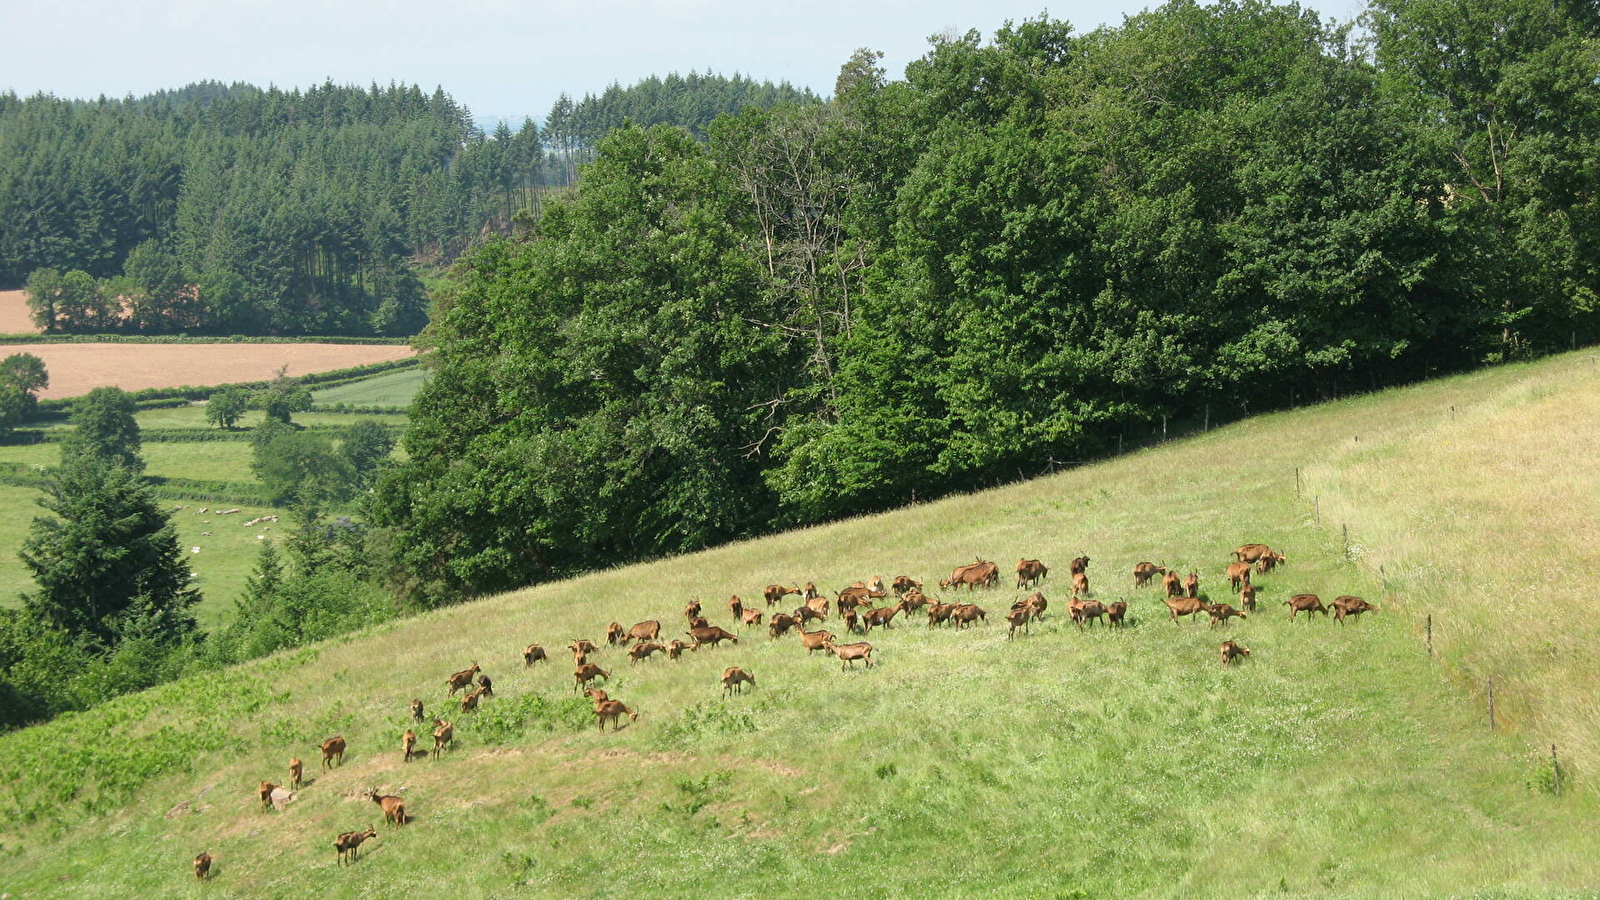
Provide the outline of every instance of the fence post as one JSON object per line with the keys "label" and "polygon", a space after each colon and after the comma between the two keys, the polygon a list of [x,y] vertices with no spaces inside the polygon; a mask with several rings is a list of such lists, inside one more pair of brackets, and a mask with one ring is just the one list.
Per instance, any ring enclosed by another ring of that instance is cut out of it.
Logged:
{"label": "fence post", "polygon": [[1205,406],[1204,418],[1203,431],[1209,431],[1209,402]]}
{"label": "fence post", "polygon": [[1493,682],[1492,677],[1487,679],[1486,685],[1487,703],[1489,722],[1489,726],[1493,732],[1496,728],[1496,721],[1494,699]]}
{"label": "fence post", "polygon": [[1119,433],[1118,438],[1118,455],[1121,455],[1123,452],[1123,434]]}
{"label": "fence post", "polygon": [[1553,787],[1554,795],[1559,798],[1562,792],[1561,773],[1556,750],[1556,746],[1553,742],[1550,749],[1553,774]]}
{"label": "fence post", "polygon": [[1317,526],[1320,526],[1320,495],[1315,495],[1314,500],[1315,519]]}
{"label": "fence post", "polygon": [[1344,555],[1348,561],[1350,554],[1350,548],[1348,534],[1348,524],[1342,524],[1341,526],[1344,551]]}
{"label": "fence post", "polygon": [[1302,484],[1301,469],[1297,466],[1295,469],[1296,491],[1296,496],[1299,497],[1302,492]]}
{"label": "fence post", "polygon": [[1162,413],[1162,441],[1165,442],[1167,438],[1167,415]]}
{"label": "fence post", "polygon": [[1431,658],[1434,652],[1433,650],[1432,633],[1432,618],[1430,613],[1426,618],[1426,646],[1428,654]]}

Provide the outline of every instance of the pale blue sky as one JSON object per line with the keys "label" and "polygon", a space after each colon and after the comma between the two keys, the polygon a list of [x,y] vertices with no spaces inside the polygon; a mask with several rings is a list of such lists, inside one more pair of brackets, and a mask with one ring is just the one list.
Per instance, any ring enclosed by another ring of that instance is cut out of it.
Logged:
{"label": "pale blue sky", "polygon": [[[44,90],[65,97],[137,94],[205,79],[300,87],[331,77],[335,82],[416,82],[428,89],[441,85],[480,116],[541,118],[562,90],[577,96],[654,74],[707,70],[793,82],[829,94],[839,66],[857,46],[885,51],[885,66],[898,78],[906,63],[924,53],[929,34],[976,28],[988,36],[1005,21],[1034,17],[1046,9],[1038,0],[795,0],[582,0],[529,2],[368,0],[0,0],[0,20],[8,38],[0,55],[0,86],[25,95]],[[1142,0],[1088,0],[1048,10],[1085,31],[1153,4]]]}

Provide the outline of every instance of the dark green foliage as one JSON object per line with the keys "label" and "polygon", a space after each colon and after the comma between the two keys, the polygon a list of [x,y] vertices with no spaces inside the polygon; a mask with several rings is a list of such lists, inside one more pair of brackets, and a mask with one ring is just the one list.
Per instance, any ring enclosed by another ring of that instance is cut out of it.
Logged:
{"label": "dark green foliage", "polygon": [[[1048,18],[1007,25],[987,44],[977,33],[943,37],[896,82],[886,81],[873,51],[857,51],[842,69],[833,103],[746,108],[709,126],[703,151],[685,133],[622,127],[601,143],[575,198],[551,206],[532,233],[472,253],[439,309],[435,376],[417,397],[404,463],[383,478],[373,508],[404,589],[436,599],[507,588],[560,574],[1031,475],[1165,434],[1168,420],[1196,425],[1596,338],[1600,106],[1592,14],[1530,0],[1384,0],[1372,11],[1372,48],[1297,6],[1238,0],[1206,5],[1180,0],[1084,35]],[[581,105],[565,99],[551,113],[552,148],[575,147]]]}
{"label": "dark green foliage", "polygon": [[244,415],[250,404],[250,394],[240,387],[229,387],[212,395],[208,400],[206,412],[207,421],[222,428],[231,430]]}
{"label": "dark green foliage", "polygon": [[339,453],[349,467],[354,484],[362,490],[376,482],[380,468],[390,456],[397,442],[392,430],[376,420],[366,419],[354,423],[342,430],[339,435]]}
{"label": "dark green foliage", "polygon": [[191,575],[173,524],[135,470],[84,452],[63,466],[46,486],[38,504],[51,515],[35,519],[20,554],[38,586],[23,601],[28,615],[69,636],[85,639],[100,647],[112,647],[129,638],[139,637],[169,644],[189,638],[196,630],[191,611],[200,594],[188,586]]}
{"label": "dark green foliage", "polygon": [[264,426],[256,430],[253,468],[274,506],[304,506],[319,510],[350,497],[356,474],[346,457],[335,450],[332,442],[326,434],[299,430],[279,423],[274,427]]}
{"label": "dark green foliage", "polygon": [[37,392],[48,386],[49,378],[43,360],[31,354],[21,353],[9,355],[0,361],[0,438],[8,437],[16,426],[35,412],[37,405]]}
{"label": "dark green foliage", "polygon": [[95,389],[73,403],[71,417],[75,428],[62,442],[62,459],[64,467],[81,458],[90,458],[109,465],[123,467],[135,473],[144,471],[144,461],[140,455],[141,439],[140,428],[135,418],[136,406],[132,396],[120,388],[104,387]]}
{"label": "dark green foliage", "polygon": [[296,412],[305,412],[311,409],[313,400],[311,391],[296,380],[284,378],[281,374],[262,391],[254,395],[250,401],[251,405],[264,411],[267,420],[287,424],[292,423],[292,414]]}

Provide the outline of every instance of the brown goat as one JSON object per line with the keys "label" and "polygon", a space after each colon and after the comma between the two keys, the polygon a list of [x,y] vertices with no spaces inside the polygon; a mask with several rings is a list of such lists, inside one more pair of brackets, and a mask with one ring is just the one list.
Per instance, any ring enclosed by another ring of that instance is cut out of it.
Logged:
{"label": "brown goat", "polygon": [[829,631],[821,630],[809,633],[802,630],[799,633],[801,643],[807,648],[808,656],[816,650],[823,649],[825,644],[834,640],[835,635]]}
{"label": "brown goat", "polygon": [[852,666],[853,662],[858,659],[865,660],[867,668],[872,668],[874,663],[870,656],[873,649],[871,643],[861,642],[845,645],[837,645],[831,642],[824,643],[824,649],[831,655],[838,657],[841,661],[841,670]]}
{"label": "brown goat", "polygon": [[1233,554],[1240,563],[1254,563],[1263,556],[1272,553],[1271,548],[1264,544],[1246,544],[1236,549]]}
{"label": "brown goat", "polygon": [[842,611],[841,618],[845,625],[847,632],[861,632],[863,629],[860,616],[854,608],[849,608]]}
{"label": "brown goat", "polygon": [[637,721],[639,715],[620,701],[607,700],[596,702],[596,709],[597,722],[599,730],[603,732],[605,723],[608,719],[612,722],[614,731],[620,730],[620,717],[624,714],[628,715],[632,721]]}
{"label": "brown goat", "polygon": [[1044,613],[1048,607],[1048,600],[1041,592],[1036,592],[1019,602],[1029,610],[1032,618],[1036,620],[1042,619]]}
{"label": "brown goat", "polygon": [[441,750],[448,747],[453,750],[453,724],[447,721],[435,719],[433,734],[434,744],[431,754],[432,758],[436,759],[441,755]]}
{"label": "brown goat", "polygon": [[1345,616],[1357,616],[1368,611],[1382,611],[1379,607],[1373,605],[1361,598],[1347,595],[1342,595],[1332,600],[1331,609],[1334,617],[1342,626]]}
{"label": "brown goat", "polygon": [[982,621],[986,623],[986,611],[974,604],[960,604],[951,612],[951,617],[958,630],[970,625],[975,621]]}
{"label": "brown goat", "polygon": [[614,621],[608,625],[605,634],[606,642],[608,646],[614,646],[625,641],[626,631],[620,623]]}
{"label": "brown goat", "polygon": [[919,589],[913,588],[900,597],[900,602],[902,602],[906,613],[926,608],[933,601]]}
{"label": "brown goat", "polygon": [[1116,601],[1107,606],[1107,614],[1108,626],[1121,627],[1125,626],[1125,618],[1128,607],[1127,603],[1123,601]]}
{"label": "brown goat", "polygon": [[608,693],[604,690],[599,688],[590,688],[583,691],[584,695],[590,697],[597,705],[609,699]]}
{"label": "brown goat", "polygon": [[580,653],[586,655],[598,652],[598,646],[592,641],[585,639],[575,639],[567,645],[571,651],[576,655]]}
{"label": "brown goat", "polygon": [[1012,639],[1016,631],[1020,628],[1028,633],[1028,623],[1031,617],[1030,610],[1025,606],[1013,609],[1004,616],[1009,625],[1007,640]]}
{"label": "brown goat", "polygon": [[806,601],[823,596],[816,586],[813,582],[808,581],[803,587],[802,594],[802,599]]}
{"label": "brown goat", "polygon": [[[1170,596],[1164,599],[1170,613],[1172,621],[1177,624],[1179,616],[1194,616],[1203,611],[1206,606],[1205,602],[1198,598],[1176,597]],[[1197,617],[1191,621],[1198,621]]]}
{"label": "brown goat", "polygon": [[703,616],[697,616],[689,620],[688,627],[692,629],[697,628],[708,627],[710,622]]}
{"label": "brown goat", "polygon": [[531,644],[524,648],[523,654],[525,662],[525,668],[530,666],[537,661],[549,661],[545,650],[540,644]]}
{"label": "brown goat", "polygon": [[680,640],[675,639],[667,644],[667,653],[669,660],[677,660],[685,649],[692,650],[694,649],[691,645]]}
{"label": "brown goat", "polygon": [[298,790],[302,787],[303,769],[303,764],[300,758],[294,757],[289,762],[290,783],[291,789]]}
{"label": "brown goat", "polygon": [[1187,596],[1191,598],[1197,598],[1199,595],[1199,581],[1197,572],[1191,570],[1185,582],[1185,591]]}
{"label": "brown goat", "polygon": [[194,869],[197,880],[205,880],[208,876],[213,861],[216,857],[206,852],[202,852],[195,857],[194,862]]}
{"label": "brown goat", "polygon": [[724,697],[729,696],[734,693],[743,693],[743,683],[749,683],[753,689],[756,685],[756,680],[753,674],[739,667],[728,667],[723,673],[721,681],[724,688]]}
{"label": "brown goat", "polygon": [[1107,612],[1106,606],[1099,601],[1089,600],[1075,600],[1070,604],[1071,616],[1081,631],[1085,630],[1085,623],[1091,625]]}
{"label": "brown goat", "polygon": [[450,696],[454,696],[458,690],[470,687],[480,670],[480,666],[475,663],[470,668],[452,674],[446,681]]}
{"label": "brown goat", "polygon": [[802,595],[803,591],[799,586],[787,587],[777,584],[768,584],[764,591],[764,598],[769,608],[783,601],[784,597],[790,594]]}
{"label": "brown goat", "polygon": [[685,604],[684,613],[686,619],[692,619],[701,614],[702,606],[698,599],[694,599]]}
{"label": "brown goat", "polygon": [[1296,595],[1285,601],[1285,605],[1291,606],[1291,621],[1295,618],[1299,612],[1304,611],[1308,613],[1308,620],[1315,612],[1320,612],[1327,616],[1329,611],[1321,602],[1319,597],[1313,593]]}
{"label": "brown goat", "polygon": [[728,640],[734,643],[738,643],[738,637],[734,634],[716,626],[707,626],[707,627],[691,629],[687,634],[693,639],[695,649],[704,644],[716,645],[723,640]]}
{"label": "brown goat", "polygon": [[941,581],[941,585],[948,589],[965,586],[969,591],[978,587],[991,587],[998,582],[998,566],[990,561],[980,560],[972,564],[958,567],[953,570],[949,579]]}
{"label": "brown goat", "polygon": [[326,740],[321,744],[322,760],[322,768],[331,769],[335,759],[342,767],[342,760],[346,747],[346,743],[342,736],[336,736]]}
{"label": "brown goat", "polygon": [[1085,573],[1090,562],[1090,558],[1086,556],[1080,556],[1072,560],[1069,567],[1069,574],[1080,574]]}
{"label": "brown goat", "polygon": [[576,692],[587,686],[589,682],[597,678],[603,678],[609,681],[609,671],[602,669],[596,665],[587,663],[577,667],[574,671],[575,687]]}
{"label": "brown goat", "polygon": [[1248,614],[1235,609],[1230,605],[1222,603],[1207,606],[1206,609],[1210,616],[1210,625],[1214,627],[1219,624],[1225,624],[1230,617],[1236,617],[1247,620]]}
{"label": "brown goat", "polygon": [[826,597],[811,598],[805,602],[805,607],[815,613],[816,618],[825,620],[829,613],[830,602]]}
{"label": "brown goat", "polygon": [[478,678],[478,682],[481,693],[486,697],[491,697],[495,696],[493,690],[493,682],[487,675],[481,674]]}
{"label": "brown goat", "polygon": [[769,635],[775,639],[780,637],[792,628],[799,624],[795,618],[784,613],[775,613],[770,619],[768,625]]}
{"label": "brown goat", "polygon": [[340,863],[352,863],[359,857],[359,847],[364,841],[378,836],[374,828],[370,827],[364,832],[351,832],[341,833],[335,840],[333,845],[338,852]]}
{"label": "brown goat", "polygon": [[1231,639],[1222,643],[1220,649],[1220,656],[1222,667],[1227,667],[1240,657],[1248,657],[1251,651]]}
{"label": "brown goat", "polygon": [[480,700],[484,693],[484,688],[478,688],[464,695],[461,699],[461,710],[462,714],[476,711]]}
{"label": "brown goat", "polygon": [[263,781],[259,783],[258,792],[260,801],[264,810],[272,808],[272,793],[279,787],[271,782]]}
{"label": "brown goat", "polygon": [[753,625],[760,626],[764,615],[763,611],[759,609],[749,609],[744,611],[740,620],[742,625],[746,627]]}
{"label": "brown goat", "polygon": [[[728,603],[728,607],[735,620],[739,619],[744,609],[741,598],[737,595],[732,595]],[[691,624],[691,627],[698,627]]]}
{"label": "brown goat", "polygon": [[1255,611],[1256,607],[1256,587],[1246,582],[1240,589],[1240,595],[1241,607],[1249,611]]}
{"label": "brown goat", "polygon": [[1167,597],[1177,597],[1183,595],[1182,583],[1182,579],[1176,571],[1169,571],[1163,575],[1163,587]]}
{"label": "brown goat", "polygon": [[1048,575],[1049,568],[1037,559],[1019,559],[1017,565],[1017,588],[1032,587]]}
{"label": "brown goat", "polygon": [[414,749],[417,738],[416,734],[412,729],[407,729],[402,736],[402,741],[403,761],[409,763],[414,753]]}
{"label": "brown goat", "polygon": [[1072,596],[1082,596],[1087,597],[1090,593],[1090,585],[1086,573],[1077,573],[1072,575],[1072,582],[1073,586],[1072,591]]}
{"label": "brown goat", "polygon": [[1148,583],[1156,574],[1166,574],[1167,569],[1148,562],[1140,562],[1133,567],[1134,587],[1141,587]]}
{"label": "brown goat", "polygon": [[629,655],[631,660],[630,665],[649,658],[652,653],[667,650],[666,645],[652,641],[643,641],[630,648]]}
{"label": "brown goat", "polygon": [[424,721],[424,703],[419,699],[414,699],[411,703],[410,707],[412,719],[419,722]]}
{"label": "brown goat", "polygon": [[893,591],[898,595],[902,596],[914,591],[919,591],[924,584],[905,575],[898,575],[892,583]]}
{"label": "brown goat", "polygon": [[949,620],[959,604],[936,603],[928,607],[927,611],[928,619],[928,627],[945,623]]}
{"label": "brown goat", "polygon": [[1232,588],[1238,591],[1242,586],[1250,584],[1250,563],[1228,563],[1226,574]]}
{"label": "brown goat", "polygon": [[904,602],[900,601],[885,607],[870,609],[863,614],[863,622],[868,632],[874,627],[880,626],[884,628],[892,627],[892,621],[896,614],[904,610]]}
{"label": "brown goat", "polygon": [[405,811],[403,798],[390,795],[380,795],[376,788],[372,788],[364,795],[382,808],[386,823],[392,823],[397,827],[402,827],[409,821]]}
{"label": "brown goat", "polygon": [[627,642],[646,641],[655,641],[660,634],[661,622],[654,620],[648,620],[634,625],[629,631],[626,638]]}
{"label": "brown goat", "polygon": [[1256,571],[1261,574],[1265,574],[1273,570],[1276,566],[1285,562],[1286,558],[1283,554],[1276,552],[1270,552],[1260,557],[1256,563]]}

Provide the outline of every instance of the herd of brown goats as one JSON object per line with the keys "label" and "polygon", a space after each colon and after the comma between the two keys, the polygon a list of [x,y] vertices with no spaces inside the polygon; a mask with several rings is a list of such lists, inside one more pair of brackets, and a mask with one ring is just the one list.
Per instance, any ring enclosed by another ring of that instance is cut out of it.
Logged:
{"label": "herd of brown goats", "polygon": [[[803,585],[770,584],[763,590],[764,607],[747,607],[737,594],[726,605],[737,627],[762,626],[764,618],[770,638],[777,639],[794,630],[808,656],[819,650],[840,660],[846,670],[858,660],[871,669],[873,645],[865,641],[837,644],[837,635],[825,629],[806,631],[806,624],[837,614],[847,633],[865,636],[874,628],[890,629],[897,615],[925,611],[929,628],[945,624],[959,630],[987,621],[987,611],[973,603],[946,603],[922,593],[922,582],[902,574],[886,585],[881,575],[857,582],[827,598],[810,581]],[[1245,619],[1258,608],[1250,573],[1265,574],[1286,563],[1286,556],[1263,544],[1247,544],[1235,550],[1225,574],[1240,604],[1213,603],[1199,592],[1199,576],[1142,561],[1133,567],[1134,587],[1143,587],[1160,575],[1171,620],[1207,613],[1213,627],[1234,618]],[[605,631],[605,646],[625,650],[633,666],[659,652],[671,660],[706,646],[739,642],[739,635],[709,623],[699,600],[690,600],[683,609],[689,640],[660,641],[662,622],[650,619],[627,628],[614,621]],[[592,699],[598,730],[620,730],[623,715],[636,722],[640,714],[595,684],[610,679],[611,672],[588,660],[602,646],[588,639],[574,639],[566,646],[574,658],[573,689]],[[1107,628],[1127,625],[1128,603],[1119,600],[1108,604],[1092,598],[1088,578],[1089,556],[1080,556],[1069,563],[1072,591],[1067,607],[1069,618],[1082,631],[1104,618]],[[459,698],[462,715],[473,713],[483,698],[493,698],[493,682],[477,663],[444,679],[448,698]],[[1294,619],[1299,613],[1331,615],[1342,625],[1345,618],[1380,609],[1361,598],[1343,594],[1325,606],[1316,594],[1297,594],[1284,601]],[[999,581],[999,567],[989,560],[956,567],[939,585],[948,592],[995,587]],[[404,761],[423,755],[438,759],[443,751],[454,749],[453,723],[437,717],[432,719],[432,750],[416,750],[417,733],[408,727],[401,740]],[[1044,616],[1050,601],[1037,589],[1007,612],[1008,641]],[[409,820],[403,799],[371,788],[363,796],[381,807],[386,823],[402,828]],[[361,843],[378,835],[371,825],[363,831],[342,832],[333,842],[340,863],[356,861]],[[1018,559],[1016,588],[1036,588],[1051,571],[1040,560]],[[739,666],[726,667],[720,680],[724,697],[742,693],[745,685],[756,687],[755,675]],[[342,765],[347,742],[336,735],[321,743],[323,769]],[[1232,639],[1220,643],[1219,658],[1225,668],[1252,652]],[[525,668],[551,659],[542,644],[528,644],[522,651]],[[203,852],[193,860],[196,878],[208,878],[215,856]],[[263,780],[258,789],[263,808],[271,808],[280,786]],[[300,789],[303,763],[294,757],[289,763],[289,788]],[[419,725],[428,722],[422,699],[410,701],[410,718]],[[791,612],[781,611],[784,598],[793,593],[803,602]],[[875,606],[893,593],[894,602]]]}

